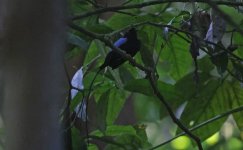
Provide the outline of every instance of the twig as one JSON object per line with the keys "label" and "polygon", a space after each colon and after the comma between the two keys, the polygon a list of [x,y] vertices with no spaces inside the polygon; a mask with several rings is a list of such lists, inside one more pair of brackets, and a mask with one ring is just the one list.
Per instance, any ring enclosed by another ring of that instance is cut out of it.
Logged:
{"label": "twig", "polygon": [[152,87],[154,91],[154,93],[159,99],[163,104],[166,107],[167,111],[169,114],[174,123],[178,125],[178,127],[182,129],[185,133],[195,141],[197,145],[199,150],[203,150],[202,143],[201,145],[201,140],[195,135],[187,128],[185,127],[175,115],[168,103],[164,100],[164,98],[159,91],[156,85],[154,78],[152,74],[149,74],[149,80]]}
{"label": "twig", "polygon": [[[159,62],[159,59],[162,52],[163,47],[164,48],[167,43],[163,44],[161,44],[159,52],[155,62],[155,68],[156,68]],[[154,70],[155,70],[155,69],[154,68]]]}
{"label": "twig", "polygon": [[116,10],[112,12],[115,12],[126,15],[131,16],[136,16],[136,15],[131,13],[118,10]]}
{"label": "twig", "polygon": [[[231,114],[236,113],[242,111],[243,111],[243,106],[242,106],[235,108],[223,113],[212,118],[206,121],[201,123],[190,129],[189,130],[189,131],[193,131],[206,125],[217,120],[227,116]],[[148,150],[154,150],[174,140],[177,138],[186,134],[187,133],[183,132],[174,137],[154,147]]]}
{"label": "twig", "polygon": [[[77,16],[72,17],[72,20],[75,20],[84,18],[89,16],[106,12],[112,11],[123,10],[137,8],[142,8],[148,6],[161,4],[165,3],[174,2],[189,2],[192,0],[160,0],[156,0],[154,1],[150,1],[137,4],[133,4],[124,6],[118,6],[102,8],[98,9],[88,12],[82,14]],[[237,6],[243,6],[243,3],[241,2],[236,2],[226,1],[216,0],[218,1],[214,1],[214,4],[220,5]],[[195,0],[195,2],[207,3],[207,1],[203,0]]]}

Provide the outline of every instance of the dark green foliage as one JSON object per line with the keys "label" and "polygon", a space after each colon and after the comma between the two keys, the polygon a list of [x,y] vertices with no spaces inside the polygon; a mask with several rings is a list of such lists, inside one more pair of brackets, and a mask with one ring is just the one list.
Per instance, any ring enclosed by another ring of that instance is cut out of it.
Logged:
{"label": "dark green foliage", "polygon": [[[198,73],[199,81],[195,81],[195,63],[189,51],[193,36],[189,29],[185,25],[193,15],[190,7],[188,10],[181,8],[186,3],[169,4],[166,3],[139,9],[140,8],[120,10],[127,14],[116,12],[106,20],[99,20],[97,14],[75,21],[80,26],[113,43],[126,31],[134,27],[137,31],[138,38],[141,42],[140,52],[134,58],[137,63],[151,69],[156,72],[156,80],[154,81],[159,91],[174,112],[181,110],[183,114],[177,115],[180,120],[187,128],[191,128],[221,114],[243,105],[243,94],[242,90],[243,72],[242,58],[243,54],[242,49],[242,35],[238,32],[234,32],[233,36],[226,34],[225,39],[216,44],[213,49],[209,43],[203,41],[206,29],[203,29],[203,35],[197,36],[200,37],[197,49],[199,56],[197,56]],[[146,123],[153,123],[159,126],[158,122],[169,116],[160,99],[156,96],[146,73],[133,66],[128,62],[126,62],[115,70],[107,69],[100,73],[95,81],[91,94],[96,103],[97,107],[94,111],[97,117],[95,121],[95,128],[91,131],[90,135],[99,137],[104,144],[105,150],[122,149],[132,150],[139,149],[147,149],[152,146],[155,142],[149,139]],[[88,70],[84,80],[84,87],[88,88],[98,68],[104,61],[110,47],[106,45],[100,40],[95,39],[82,33],[72,30],[69,36],[69,43],[74,46],[85,50],[84,70]],[[199,128],[193,132],[203,141],[220,130],[227,117],[224,117]],[[75,5],[78,1],[73,1],[71,5],[72,15],[85,13],[96,9],[90,4],[83,3]],[[126,118],[132,117],[135,113],[137,117],[134,124],[130,125],[117,123],[117,119],[120,115]],[[236,123],[242,132],[243,130],[243,124],[242,113],[240,112],[233,115]],[[125,107],[125,103],[131,100],[134,105],[134,114],[128,114],[132,111]],[[78,94],[70,105],[73,110],[80,100],[81,94]],[[223,7],[229,15],[239,14],[233,8]],[[226,48],[231,44],[238,46],[231,54]],[[143,0],[137,0],[131,1],[126,5],[143,3]],[[204,5],[199,4],[199,8],[203,8],[207,11],[208,7]],[[174,137],[174,127],[168,127]],[[72,136],[76,141],[78,137],[76,133]],[[230,31],[234,27],[230,26],[226,29]],[[178,128],[176,134],[183,132]],[[186,106],[182,109],[178,109],[181,105]],[[238,20],[233,15],[234,21]],[[197,23],[193,26],[197,29]],[[90,146],[89,149],[97,149]],[[88,94],[85,90],[83,94]]]}

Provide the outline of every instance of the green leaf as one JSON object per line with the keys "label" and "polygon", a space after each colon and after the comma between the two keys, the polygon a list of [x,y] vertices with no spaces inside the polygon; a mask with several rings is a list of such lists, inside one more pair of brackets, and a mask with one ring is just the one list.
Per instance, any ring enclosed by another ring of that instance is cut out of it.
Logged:
{"label": "green leaf", "polygon": [[[219,79],[217,81],[213,78],[206,78],[206,76],[200,79],[201,84],[199,84],[197,90],[194,90],[193,83],[187,83],[191,81],[186,79],[180,83],[181,87],[180,90],[182,90],[182,86],[187,87],[187,92],[185,98],[188,102],[183,113],[182,114],[181,119],[184,125],[191,128],[195,125],[199,124],[224,112],[233,108],[235,104],[241,104],[240,100],[239,95],[242,95],[242,92],[238,90],[238,91],[234,90],[235,83],[230,81],[226,80],[222,83]],[[194,132],[197,135],[203,140],[207,138],[219,130],[226,118],[221,118],[223,119],[218,120],[199,129]]]}
{"label": "green leaf", "polygon": [[91,9],[90,5],[87,5],[86,3],[86,5],[82,3],[77,3],[77,1],[73,0],[69,1],[68,1],[70,9],[72,10],[72,14],[80,14],[80,12],[85,12],[90,10]]}
{"label": "green leaf", "polygon": [[[106,133],[105,132],[106,136],[112,136],[114,137],[112,141],[113,141],[120,144],[119,145],[111,144],[108,143],[108,144],[105,149],[107,150],[120,149],[124,150],[124,146],[127,149],[143,149],[148,148],[151,146],[149,142],[148,144],[147,136],[145,131],[145,127],[141,126],[134,126],[136,127],[128,126],[108,126]],[[120,145],[124,145],[122,149]],[[97,132],[96,133],[97,135]]]}
{"label": "green leaf", "polygon": [[80,92],[78,92],[76,96],[72,99],[70,107],[71,108],[69,109],[74,111],[75,107],[76,108],[79,103],[81,103],[81,102],[83,99],[83,94]]}
{"label": "green leaf", "polygon": [[[146,144],[144,148],[144,144],[140,137],[136,135],[126,134],[122,134],[122,135],[115,137],[114,140],[115,141],[118,143],[119,143],[125,146],[127,150],[135,150],[140,149],[147,148]],[[120,150],[124,150],[124,148],[119,147],[116,145],[112,144],[108,144],[105,149],[106,150],[115,150],[113,149]]]}
{"label": "green leaf", "polygon": [[[91,83],[94,79],[94,78],[97,73],[98,72],[89,72],[88,74],[84,76],[83,81],[83,83],[84,87],[88,89],[90,87]],[[102,78],[100,74],[99,73],[96,77],[96,78],[94,82],[91,90],[96,90],[99,88],[96,88],[96,85],[101,83],[99,82]],[[85,94],[86,94],[90,91],[87,90],[85,90]]]}
{"label": "green leaf", "polygon": [[153,89],[152,89],[150,84],[148,80],[144,79],[137,79],[133,80],[127,83],[124,88],[129,91],[132,92],[140,93],[146,95],[151,96],[155,95],[153,93]]}
{"label": "green leaf", "polygon": [[106,130],[106,124],[107,126],[106,120],[108,108],[108,104],[109,98],[110,90],[107,91],[101,95],[101,96],[98,102],[97,107],[96,114],[97,112],[97,121],[98,129],[100,129],[102,133],[103,132]]}
{"label": "green leaf", "polygon": [[[186,106],[186,107],[182,115],[181,119],[185,126],[192,127],[196,124],[202,123],[202,122],[207,120],[213,117],[219,113],[222,112],[227,109],[227,106],[226,108],[222,102],[217,105],[220,99],[217,99],[218,96],[214,94],[217,93],[217,89],[219,88],[218,82],[216,81],[211,80],[202,89],[193,95]],[[203,127],[194,132],[197,135],[203,140],[207,138],[213,134],[218,131],[225,119],[221,119]],[[212,101],[214,96],[216,97],[216,100]]]}
{"label": "green leaf", "polygon": [[129,25],[133,23],[135,23],[135,17],[133,17],[126,15],[117,13],[115,14],[106,22],[107,26],[108,26],[113,29],[116,30],[124,27]]}
{"label": "green leaf", "polygon": [[151,14],[140,14],[140,11],[138,10],[131,10],[133,11],[128,11],[135,14],[138,14],[135,16],[131,16],[119,13],[115,13],[106,23],[109,27],[115,30],[121,29],[125,27],[131,26],[132,24],[141,23],[147,21],[160,22],[166,18],[168,17],[166,16],[158,16]]}
{"label": "green leaf", "polygon": [[157,30],[153,29],[155,28],[150,26],[146,26],[141,30],[139,30],[138,35],[140,42],[141,40],[141,45],[140,52],[143,63],[148,67],[153,68],[155,67],[155,63],[153,57],[154,46],[152,45],[155,43],[156,39],[156,32]]}
{"label": "green leaf", "polygon": [[198,62],[198,68],[200,71],[201,72],[210,74],[210,70],[211,72],[214,68],[214,66],[210,61],[210,57],[206,55],[206,56],[202,58],[197,60]]}
{"label": "green leaf", "polygon": [[110,92],[109,100],[108,105],[107,116],[106,120],[108,125],[112,125],[113,123],[117,118],[126,100],[125,94],[123,90],[117,89],[112,89]]}
{"label": "green leaf", "polygon": [[90,62],[92,62],[94,58],[96,58],[100,51],[96,42],[94,41],[96,40],[92,41],[87,52],[85,56],[84,62],[84,66],[88,64],[90,64]]}
{"label": "green leaf", "polygon": [[237,24],[238,24],[239,27],[241,27],[241,22],[243,19],[243,15],[239,12],[240,11],[234,8],[236,7],[228,7],[223,5],[219,7],[220,9],[224,10],[225,14],[231,15],[230,16],[230,17],[232,20],[233,21]]}
{"label": "green leaf", "polygon": [[98,145],[93,144],[89,144],[88,146],[88,150],[98,150],[100,149],[96,146]]}
{"label": "green leaf", "polygon": [[[107,127],[107,128],[104,134],[107,136],[117,136],[121,134],[121,133],[124,134],[136,134],[136,130],[131,126],[129,125],[125,126],[117,125],[110,125],[108,126]],[[101,136],[103,136],[103,133],[98,130],[94,131],[90,134],[92,135]]]}
{"label": "green leaf", "polygon": [[[135,79],[137,80],[133,80],[127,83],[124,88],[126,88],[124,89],[131,92],[135,92],[143,94],[149,96],[155,96],[152,88],[151,87],[150,82],[146,79]],[[165,98],[167,100],[172,101],[170,100],[175,100],[181,96],[181,95],[180,91],[176,91],[174,87],[174,86],[165,83],[160,81],[157,81],[157,85],[159,90],[161,93]]]}
{"label": "green leaf", "polygon": [[142,147],[144,148],[148,148],[152,146],[148,141],[148,139],[146,131],[146,125],[142,124],[140,125],[138,125],[134,126],[135,130],[136,130],[136,134],[140,139],[142,142]]}
{"label": "green leaf", "polygon": [[237,53],[240,57],[243,57],[243,47],[239,45],[243,44],[242,43],[242,35],[241,34],[236,32],[236,34],[235,32],[233,38],[234,42],[233,40],[234,45],[238,46]]}
{"label": "green leaf", "polygon": [[[227,52],[222,51],[219,47],[215,47],[213,54],[212,55],[214,56],[211,56],[211,60],[214,65],[215,63],[215,65],[217,68],[218,73],[221,75],[227,70],[228,62],[228,56]],[[220,45],[223,47],[223,46],[221,43]]]}
{"label": "green leaf", "polygon": [[109,33],[113,31],[110,27],[104,24],[100,24],[97,23],[93,24],[88,24],[86,27],[89,31],[94,32],[100,34],[105,34]]}
{"label": "green leaf", "polygon": [[[180,37],[173,36],[170,40],[171,41],[167,41],[166,45],[162,52],[161,58],[160,59],[169,63],[170,64],[170,68],[169,73],[167,69],[163,71],[168,73],[166,74],[172,75],[170,76],[174,78],[172,79],[178,80],[187,74],[190,69],[192,66],[192,58],[188,50],[189,44],[183,40],[182,41]],[[163,68],[160,69],[163,70]]]}
{"label": "green leaf", "polygon": [[[232,97],[234,97],[234,101],[232,102],[233,104],[232,109],[235,108],[240,107],[238,106],[243,106],[243,100],[242,102],[243,96],[243,89],[241,83],[237,82],[238,81],[233,81],[233,83],[229,85],[231,89]],[[243,120],[242,115],[243,117],[243,111],[240,111],[240,112],[233,114],[234,118],[235,121],[238,127],[242,132],[243,130]]]}
{"label": "green leaf", "polygon": [[71,128],[72,140],[72,146],[74,150],[82,149],[83,150],[87,149],[87,146],[84,140],[80,135],[80,131],[79,130],[75,128]]}
{"label": "green leaf", "polygon": [[168,115],[166,111],[160,101],[155,97],[148,96],[141,94],[136,94],[134,97],[134,107],[136,118],[139,122],[155,122]]}
{"label": "green leaf", "polygon": [[184,101],[188,101],[189,100],[193,97],[197,95],[205,86],[206,83],[210,81],[209,80],[211,76],[207,73],[202,72],[204,73],[199,73],[200,81],[200,82],[196,84],[196,83],[193,79],[194,74],[193,73],[189,74],[178,81],[175,86],[176,90],[181,92],[182,94],[183,92],[183,97],[180,99],[184,99]]}
{"label": "green leaf", "polygon": [[68,33],[68,43],[72,44],[81,48],[82,50],[87,51],[89,44],[84,40],[80,37],[72,33]]}
{"label": "green leaf", "polygon": [[234,72],[237,78],[241,80],[243,80],[243,64],[240,63],[242,62],[236,62],[232,61],[233,66],[234,68]]}

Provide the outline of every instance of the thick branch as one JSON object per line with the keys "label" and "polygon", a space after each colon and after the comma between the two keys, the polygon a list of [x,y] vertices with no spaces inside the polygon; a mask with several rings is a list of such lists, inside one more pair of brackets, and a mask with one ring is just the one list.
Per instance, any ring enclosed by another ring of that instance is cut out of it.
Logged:
{"label": "thick branch", "polygon": [[[140,8],[146,7],[148,6],[162,4],[172,2],[191,2],[191,0],[160,0],[156,0],[154,1],[150,1],[138,4],[134,4],[123,6],[118,6],[103,8],[98,9],[88,12],[82,14],[74,17],[73,16],[72,20],[75,20],[87,17],[93,15],[102,13],[112,11],[123,10],[127,9]],[[219,1],[214,1],[214,4],[219,5],[237,6],[243,6],[243,3],[241,2],[237,2],[223,1],[217,0]],[[207,1],[203,0],[196,0],[193,2],[207,3]]]}

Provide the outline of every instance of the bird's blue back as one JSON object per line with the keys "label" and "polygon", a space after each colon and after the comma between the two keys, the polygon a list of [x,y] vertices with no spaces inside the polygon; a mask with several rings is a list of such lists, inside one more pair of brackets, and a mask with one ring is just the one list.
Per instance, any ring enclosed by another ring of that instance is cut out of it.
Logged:
{"label": "bird's blue back", "polygon": [[117,40],[114,44],[115,47],[119,47],[125,43],[126,43],[127,39],[128,38],[121,38]]}

